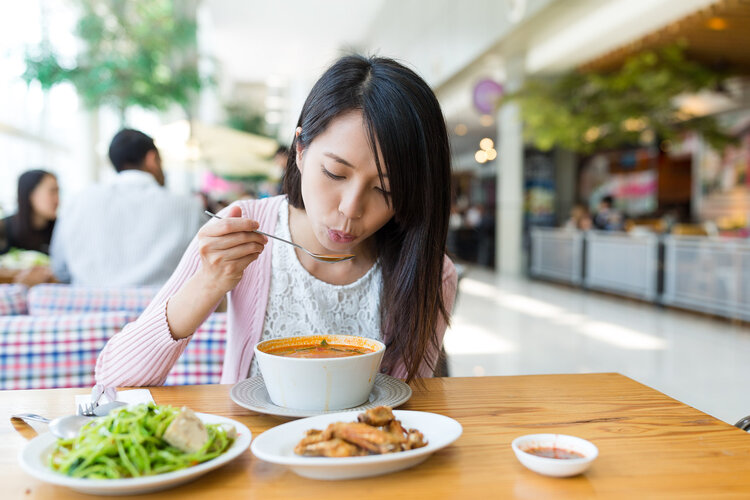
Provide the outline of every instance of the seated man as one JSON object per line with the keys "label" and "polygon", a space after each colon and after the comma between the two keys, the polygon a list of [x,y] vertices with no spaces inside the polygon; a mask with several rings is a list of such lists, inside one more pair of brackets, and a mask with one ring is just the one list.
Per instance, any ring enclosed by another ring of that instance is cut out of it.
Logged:
{"label": "seated man", "polygon": [[111,182],[92,186],[77,195],[62,207],[53,234],[50,250],[53,271],[58,280],[79,285],[123,286],[161,285],[168,279],[189,243],[204,221],[200,201],[196,198],[174,194],[165,189],[160,156],[152,138],[136,130],[124,129],[116,134],[110,145],[109,157],[118,174]]}

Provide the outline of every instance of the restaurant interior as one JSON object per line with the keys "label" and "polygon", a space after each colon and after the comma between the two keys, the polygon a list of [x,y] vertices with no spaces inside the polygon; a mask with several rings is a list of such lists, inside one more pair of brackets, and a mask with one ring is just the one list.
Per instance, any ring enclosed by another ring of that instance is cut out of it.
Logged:
{"label": "restaurant interior", "polygon": [[[743,0],[371,0],[367,2],[227,0],[33,0],[5,8],[0,28],[0,475],[12,498],[89,498],[93,495],[215,498],[219,495],[277,498],[571,498],[747,498],[750,494],[750,394],[745,386],[750,344],[750,2]],[[353,55],[394,59],[387,79],[398,91],[377,107],[397,110],[419,83],[430,89],[443,115],[437,130],[417,106],[400,110],[400,122],[432,136],[411,141],[408,127],[380,136],[363,90],[342,92],[320,109],[334,117],[309,138],[309,116],[331,67]],[[416,184],[405,198],[422,203],[421,246],[405,226],[402,179],[385,162],[388,135],[401,137]],[[328,246],[315,234],[316,200],[357,192],[335,202],[347,229],[327,228]],[[213,260],[231,230],[243,234],[243,260]],[[391,212],[360,243],[352,228],[384,206]],[[316,143],[332,146],[316,186],[304,161],[316,157]],[[447,155],[444,185],[439,183],[441,151]],[[341,114],[336,106],[364,98]]]}

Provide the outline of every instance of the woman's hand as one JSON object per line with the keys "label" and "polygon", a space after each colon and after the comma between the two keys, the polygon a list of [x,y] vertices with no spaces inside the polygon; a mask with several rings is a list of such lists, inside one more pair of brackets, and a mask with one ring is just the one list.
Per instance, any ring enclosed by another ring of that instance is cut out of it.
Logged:
{"label": "woman's hand", "polygon": [[232,207],[222,220],[214,219],[202,227],[198,233],[198,250],[202,263],[202,268],[199,272],[223,293],[230,291],[239,283],[247,266],[257,259],[267,243],[267,237],[254,232],[260,226],[257,222],[247,218],[242,218],[242,213],[240,207]]}
{"label": "woman's hand", "polygon": [[43,283],[54,282],[54,275],[48,266],[36,266],[19,272],[14,279],[14,283],[18,283],[30,287]]}

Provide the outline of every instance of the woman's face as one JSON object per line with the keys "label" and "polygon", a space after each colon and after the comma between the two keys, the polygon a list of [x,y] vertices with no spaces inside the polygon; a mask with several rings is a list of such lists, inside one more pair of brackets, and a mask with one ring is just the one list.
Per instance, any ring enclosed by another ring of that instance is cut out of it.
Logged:
{"label": "woman's face", "polygon": [[297,149],[297,164],[301,174],[301,190],[306,212],[316,238],[322,247],[333,252],[352,251],[385,225],[394,215],[389,192],[388,178],[384,176],[384,186],[381,185],[375,160],[361,113],[352,111],[334,119],[325,131],[314,139],[303,151]]}
{"label": "woman's face", "polygon": [[45,175],[39,183],[30,194],[30,201],[33,212],[37,215],[47,220],[52,220],[56,219],[56,215],[59,202],[59,190],[57,181],[55,177],[51,175]]}

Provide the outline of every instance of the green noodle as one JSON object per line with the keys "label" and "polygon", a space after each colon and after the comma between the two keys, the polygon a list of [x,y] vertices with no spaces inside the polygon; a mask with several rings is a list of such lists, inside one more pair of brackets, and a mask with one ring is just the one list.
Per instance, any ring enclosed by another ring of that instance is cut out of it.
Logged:
{"label": "green noodle", "polygon": [[49,466],[55,471],[77,478],[108,479],[146,476],[160,474],[193,466],[219,456],[229,448],[233,441],[227,434],[226,429],[219,424],[207,424],[208,439],[201,449],[194,453],[186,453],[170,445],[162,439],[163,433],[181,410],[170,406],[160,406],[150,403],[124,408],[106,417],[94,420],[86,425],[76,437],[69,439],[59,439],[49,458]]}

